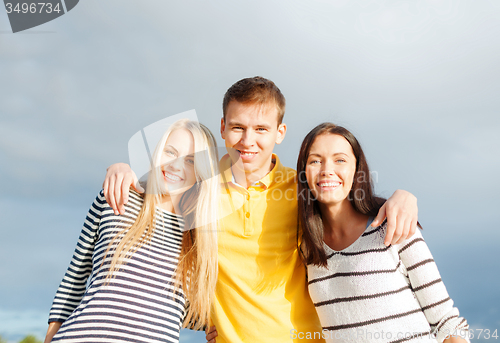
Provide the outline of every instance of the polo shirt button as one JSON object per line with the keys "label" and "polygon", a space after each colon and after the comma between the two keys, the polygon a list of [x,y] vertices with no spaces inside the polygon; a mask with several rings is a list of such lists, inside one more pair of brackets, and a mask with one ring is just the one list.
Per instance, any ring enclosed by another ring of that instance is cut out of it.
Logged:
{"label": "polo shirt button", "polygon": [[246,218],[249,218],[250,217],[250,213],[248,211],[246,214]]}
{"label": "polo shirt button", "polygon": [[248,193],[246,196],[247,201],[248,200],[250,200],[250,196]]}

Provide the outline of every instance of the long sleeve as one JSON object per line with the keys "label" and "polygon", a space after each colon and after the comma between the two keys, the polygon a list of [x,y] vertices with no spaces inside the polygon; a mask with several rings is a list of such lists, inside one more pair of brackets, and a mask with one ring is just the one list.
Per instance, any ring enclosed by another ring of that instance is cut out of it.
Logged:
{"label": "long sleeve", "polygon": [[54,321],[63,322],[67,319],[79,304],[86,290],[86,283],[88,278],[92,271],[92,260],[95,244],[98,237],[98,230],[101,219],[103,208],[108,206],[105,199],[102,190],[89,209],[72,258],[69,266],[57,291],[49,314],[49,323]]}
{"label": "long sleeve", "polygon": [[439,342],[443,342],[447,335],[458,334],[467,340],[469,339],[461,335],[468,336],[468,325],[466,320],[459,316],[459,312],[457,308],[453,306],[453,300],[450,298],[442,280],[434,260],[419,230],[418,229],[414,236],[401,244],[393,246],[398,249],[400,259],[404,267],[412,289],[431,327]]}

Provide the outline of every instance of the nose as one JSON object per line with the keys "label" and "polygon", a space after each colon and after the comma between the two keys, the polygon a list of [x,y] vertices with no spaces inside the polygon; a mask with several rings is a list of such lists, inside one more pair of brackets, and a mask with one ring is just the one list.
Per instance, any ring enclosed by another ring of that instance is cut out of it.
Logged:
{"label": "nose", "polygon": [[167,163],[168,170],[169,169],[175,171],[180,171],[181,169],[182,158],[176,158],[171,161]]}
{"label": "nose", "polygon": [[240,143],[243,147],[248,148],[246,147],[251,147],[254,145],[255,141],[255,134],[251,131],[253,130],[245,130],[242,135],[241,138]]}
{"label": "nose", "polygon": [[321,176],[330,176],[334,174],[335,174],[334,169],[334,165],[332,160],[328,159],[321,165],[321,171],[320,169]]}

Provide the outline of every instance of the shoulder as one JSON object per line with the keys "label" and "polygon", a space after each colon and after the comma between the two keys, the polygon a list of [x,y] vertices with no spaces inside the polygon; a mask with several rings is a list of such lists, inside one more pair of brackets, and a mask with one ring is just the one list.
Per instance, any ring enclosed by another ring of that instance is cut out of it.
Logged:
{"label": "shoulder", "polygon": [[380,225],[376,227],[372,227],[371,224],[374,218],[370,217],[368,220],[367,225],[364,232],[363,231],[362,238],[367,237],[371,239],[376,237],[378,242],[383,244],[384,239],[387,231],[387,220],[384,220],[381,225]]}
{"label": "shoulder", "polygon": [[[132,203],[132,205],[137,206],[137,205],[142,206],[142,205],[144,201],[143,195],[134,190],[134,189],[130,188],[129,197],[129,201],[125,206],[130,205],[128,204]],[[105,190],[101,189],[96,198],[95,202],[99,205],[102,205],[99,207],[110,207],[104,195],[104,191]]]}
{"label": "shoulder", "polygon": [[[104,217],[111,217],[115,216],[113,210],[107,201],[104,195],[104,191],[101,189],[91,207],[91,212],[96,212],[99,216]],[[125,209],[126,213],[136,216],[142,207],[144,202],[143,196],[132,189],[130,189],[128,201],[125,205]],[[128,216],[126,214],[122,216]],[[117,217],[122,217],[121,215]]]}
{"label": "shoulder", "polygon": [[135,189],[130,188],[129,198],[129,202],[130,200],[136,202],[137,202],[141,204],[144,202],[144,195],[141,194],[134,190]]}
{"label": "shoulder", "polygon": [[125,207],[126,213],[130,213],[135,217],[137,216],[142,207],[144,203],[144,199],[142,195],[134,190],[130,188],[129,198],[127,204],[125,204]]}
{"label": "shoulder", "polygon": [[418,228],[417,228],[414,234],[401,243],[400,244],[396,244],[395,246],[398,250],[399,253],[401,253],[408,250],[408,249],[418,245],[426,246],[426,244],[421,232],[422,231]]}
{"label": "shoulder", "polygon": [[287,167],[282,164],[281,163],[278,158],[276,158],[275,163],[276,163],[275,170],[273,176],[275,182],[281,182],[295,184],[297,180],[297,174],[295,170],[293,168]]}

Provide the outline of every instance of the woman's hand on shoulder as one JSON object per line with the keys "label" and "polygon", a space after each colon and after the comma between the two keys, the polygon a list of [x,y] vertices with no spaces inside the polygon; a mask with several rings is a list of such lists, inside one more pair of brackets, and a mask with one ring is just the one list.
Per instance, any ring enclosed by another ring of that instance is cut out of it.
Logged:
{"label": "woman's hand on shoulder", "polygon": [[144,189],[139,185],[137,177],[128,164],[124,163],[116,163],[107,168],[107,171],[103,185],[103,191],[107,202],[113,209],[116,215],[125,213],[124,205],[128,202],[129,190],[131,186],[139,193],[144,193]]}
{"label": "woman's hand on shoulder", "polygon": [[391,244],[397,244],[401,243],[406,239],[412,236],[415,232],[418,220],[418,215],[417,198],[412,194],[403,190],[397,190],[385,203],[381,208],[377,216],[371,225],[375,227],[379,226],[383,221],[387,217],[387,231],[384,243],[387,246]]}

